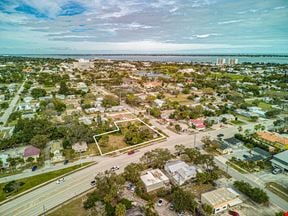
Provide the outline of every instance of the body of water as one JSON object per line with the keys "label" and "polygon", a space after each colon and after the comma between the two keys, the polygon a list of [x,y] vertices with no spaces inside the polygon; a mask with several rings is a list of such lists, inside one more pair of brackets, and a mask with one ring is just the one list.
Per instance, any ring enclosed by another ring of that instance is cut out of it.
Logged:
{"label": "body of water", "polygon": [[37,57],[62,58],[85,59],[106,59],[117,60],[140,61],[148,61],[171,62],[183,62],[206,63],[210,63],[215,64],[218,58],[225,58],[227,63],[229,58],[238,59],[238,63],[250,62],[251,63],[269,63],[288,64],[288,56],[272,56],[274,55],[269,56],[253,55],[249,56],[239,55],[241,56],[233,55],[231,56],[227,55],[223,56],[223,55],[216,56],[218,55],[131,55],[101,55],[97,54],[97,55],[90,54],[88,55],[16,55],[14,56]]}

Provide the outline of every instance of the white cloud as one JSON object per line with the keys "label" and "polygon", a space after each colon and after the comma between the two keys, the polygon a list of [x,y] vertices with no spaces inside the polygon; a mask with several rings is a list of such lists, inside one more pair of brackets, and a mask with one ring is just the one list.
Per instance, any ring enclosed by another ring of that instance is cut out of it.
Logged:
{"label": "white cloud", "polygon": [[242,22],[244,20],[240,19],[236,19],[238,20],[230,20],[218,22],[219,25],[229,24]]}

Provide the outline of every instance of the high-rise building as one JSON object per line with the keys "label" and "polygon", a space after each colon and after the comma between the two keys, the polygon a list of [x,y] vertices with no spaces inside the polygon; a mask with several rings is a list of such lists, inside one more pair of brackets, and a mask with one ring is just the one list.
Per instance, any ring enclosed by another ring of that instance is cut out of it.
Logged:
{"label": "high-rise building", "polygon": [[226,60],[225,58],[217,58],[217,60],[216,64],[219,65],[224,65]]}
{"label": "high-rise building", "polygon": [[238,59],[234,58],[229,58],[228,63],[229,65],[233,65],[238,64]]}

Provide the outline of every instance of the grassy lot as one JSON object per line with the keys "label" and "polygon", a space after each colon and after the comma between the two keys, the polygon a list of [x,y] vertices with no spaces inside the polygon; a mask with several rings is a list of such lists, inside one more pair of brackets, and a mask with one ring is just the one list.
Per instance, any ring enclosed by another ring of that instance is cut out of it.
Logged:
{"label": "grassy lot", "polygon": [[107,146],[100,146],[102,151],[102,153],[106,153],[112,151],[126,147],[130,146],[128,145],[124,142],[124,136],[121,134],[115,133],[117,134],[111,134],[110,133],[109,138]]}
{"label": "grassy lot", "polygon": [[[259,101],[258,107],[265,111],[268,111],[272,109],[272,105],[269,104],[265,102],[261,101],[260,103]],[[253,103],[253,100],[246,100],[245,102],[251,105],[251,106],[255,106],[251,103]]]}
{"label": "grassy lot", "polygon": [[273,182],[270,182],[266,184],[268,190],[269,190],[280,197],[288,202],[288,188],[284,187],[281,185],[277,183]]}
{"label": "grassy lot", "polygon": [[209,76],[213,78],[215,78],[213,77],[220,78],[227,77],[234,81],[239,81],[243,80],[243,79],[245,76],[237,74],[227,73],[213,73]]}
{"label": "grassy lot", "polygon": [[[4,186],[8,183],[1,183],[0,186],[0,201],[2,201],[9,197],[14,196],[25,191],[43,183],[44,183],[59,176],[63,175],[81,167],[80,163],[79,165],[77,165],[59,170],[54,171],[34,176],[21,179],[20,179],[15,182],[22,182],[25,184],[21,187],[20,187],[18,191],[13,191],[10,193],[5,193],[3,190]],[[92,162],[87,162],[82,164],[83,167]]]}
{"label": "grassy lot", "polygon": [[245,123],[243,121],[237,120],[232,120],[231,123],[235,125],[244,125]]}
{"label": "grassy lot", "polygon": [[200,198],[202,193],[204,193],[210,191],[214,188],[212,184],[193,184],[193,185],[192,187],[190,183],[189,185],[185,186],[185,190],[186,189],[190,191],[195,195],[193,196]]}
{"label": "grassy lot", "polygon": [[190,95],[189,94],[185,95],[187,94],[178,94],[176,98],[175,95],[167,94],[165,94],[165,98],[166,98],[172,101],[172,102],[176,102],[175,101],[182,105],[192,104],[192,101],[186,98]]}
{"label": "grassy lot", "polygon": [[80,197],[60,207],[60,208],[53,212],[47,215],[52,216],[64,216],[71,215],[84,216],[88,215],[88,211],[83,208],[82,205],[82,201],[85,197],[87,195],[84,195]]}
{"label": "grassy lot", "polygon": [[231,162],[227,161],[226,163],[228,163],[226,164],[233,168],[239,172],[243,174],[245,174],[249,173],[249,172],[235,164]]}

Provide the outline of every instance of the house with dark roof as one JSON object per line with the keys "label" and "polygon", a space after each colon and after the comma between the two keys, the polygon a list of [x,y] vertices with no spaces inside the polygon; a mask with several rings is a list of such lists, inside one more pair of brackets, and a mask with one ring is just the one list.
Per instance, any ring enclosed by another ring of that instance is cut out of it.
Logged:
{"label": "house with dark roof", "polygon": [[26,161],[29,158],[33,158],[35,162],[37,159],[38,158],[39,158],[41,150],[40,152],[40,149],[33,146],[27,146],[29,147],[25,148],[23,155],[23,159]]}
{"label": "house with dark roof", "polygon": [[232,137],[230,138],[224,139],[224,142],[229,145],[233,148],[239,148],[243,143],[242,141],[234,137]]}

